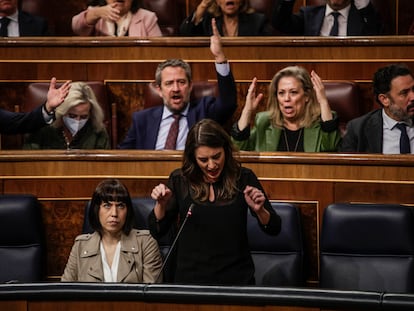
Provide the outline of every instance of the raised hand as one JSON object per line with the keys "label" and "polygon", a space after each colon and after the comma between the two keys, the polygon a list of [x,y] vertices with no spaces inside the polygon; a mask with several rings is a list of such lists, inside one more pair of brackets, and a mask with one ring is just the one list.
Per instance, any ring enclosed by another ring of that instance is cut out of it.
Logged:
{"label": "raised hand", "polygon": [[151,198],[155,200],[156,200],[156,204],[154,208],[154,212],[157,219],[161,219],[163,218],[165,214],[166,206],[172,196],[172,191],[164,184],[160,183],[160,184],[154,187],[151,193]]}
{"label": "raised hand", "polygon": [[224,54],[221,41],[221,37],[216,25],[216,21],[213,17],[212,22],[212,28],[213,34],[210,38],[210,49],[217,63],[222,63],[226,61],[228,61],[227,60]]}
{"label": "raised hand", "polygon": [[248,92],[246,96],[246,101],[239,120],[238,121],[238,128],[241,130],[245,129],[246,127],[250,125],[250,122],[253,114],[255,114],[258,106],[260,102],[261,102],[263,98],[263,94],[261,93],[260,93],[256,96],[257,77],[254,77],[249,87]]}
{"label": "raised hand", "polygon": [[265,196],[262,190],[259,189],[251,186],[246,186],[243,192],[244,193],[244,197],[247,203],[251,209],[257,213],[258,212],[263,209],[265,200],[266,200]]}
{"label": "raised hand", "polygon": [[311,80],[316,94],[316,98],[321,108],[321,117],[323,121],[325,121],[332,120],[333,116],[326,95],[325,88],[320,77],[319,76],[316,72],[312,70],[311,73]]}
{"label": "raised hand", "polygon": [[56,79],[54,76],[51,80],[49,88],[47,95],[47,101],[45,105],[47,112],[51,112],[57,108],[64,100],[68,94],[69,93],[70,85],[71,81],[66,81],[61,87],[57,88],[56,87]]}

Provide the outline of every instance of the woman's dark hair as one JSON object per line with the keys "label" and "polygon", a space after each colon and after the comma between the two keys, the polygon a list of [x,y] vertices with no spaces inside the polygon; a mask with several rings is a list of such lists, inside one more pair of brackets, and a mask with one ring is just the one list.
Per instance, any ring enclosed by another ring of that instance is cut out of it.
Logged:
{"label": "woman's dark hair", "polygon": [[[104,6],[108,4],[106,0],[89,0],[88,2],[88,6]],[[140,0],[132,0],[131,7],[131,9],[130,10],[133,14],[137,12],[140,7]]]}
{"label": "woman's dark hair", "polygon": [[203,119],[194,125],[190,130],[187,137],[185,148],[183,155],[183,162],[182,169],[183,175],[187,177],[195,194],[195,199],[202,201],[208,200],[209,186],[205,181],[202,172],[196,160],[195,152],[198,147],[203,146],[214,148],[218,148],[223,147],[225,154],[225,162],[221,176],[221,186],[218,190],[217,197],[218,200],[227,200],[233,197],[237,191],[236,185],[240,172],[240,163],[234,158],[233,153],[235,149],[230,137],[224,129],[215,121],[211,119]]}
{"label": "woman's dark hair", "polygon": [[116,202],[121,202],[126,205],[127,211],[126,220],[122,230],[127,236],[133,227],[134,221],[134,214],[133,210],[132,203],[128,190],[125,185],[121,183],[118,179],[107,179],[100,182],[97,186],[94,192],[90,203],[89,214],[89,222],[92,229],[102,234],[102,226],[99,220],[99,211],[101,203]]}

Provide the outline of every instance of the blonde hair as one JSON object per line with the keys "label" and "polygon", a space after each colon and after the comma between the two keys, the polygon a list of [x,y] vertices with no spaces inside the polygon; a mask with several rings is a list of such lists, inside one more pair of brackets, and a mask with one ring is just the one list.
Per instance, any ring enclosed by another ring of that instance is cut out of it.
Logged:
{"label": "blonde hair", "polygon": [[104,114],[103,110],[99,104],[95,95],[91,87],[84,82],[72,82],[70,88],[69,93],[62,104],[55,110],[56,119],[53,124],[54,127],[61,127],[63,123],[62,118],[72,108],[78,105],[86,102],[90,104],[90,119],[94,128],[98,132],[105,128],[104,119]]}
{"label": "blonde hair", "polygon": [[316,121],[320,119],[320,106],[316,98],[316,94],[314,90],[310,75],[305,68],[298,66],[289,66],[282,69],[275,74],[269,86],[267,106],[267,110],[269,111],[269,117],[271,120],[272,127],[283,127],[284,122],[283,115],[280,109],[279,102],[277,97],[279,80],[284,77],[293,77],[299,82],[300,82],[305,94],[309,99],[305,106],[305,112],[299,123],[299,127],[309,127]]}

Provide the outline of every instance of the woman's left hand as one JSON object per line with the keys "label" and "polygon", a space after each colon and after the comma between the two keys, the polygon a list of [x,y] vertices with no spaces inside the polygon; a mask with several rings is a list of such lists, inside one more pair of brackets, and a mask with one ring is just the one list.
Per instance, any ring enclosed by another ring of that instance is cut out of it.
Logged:
{"label": "woman's left hand", "polygon": [[245,199],[250,208],[252,208],[256,213],[261,210],[264,206],[264,203],[266,199],[264,194],[262,190],[259,189],[252,186],[246,186],[246,187],[243,192],[244,194]]}
{"label": "woman's left hand", "polygon": [[312,69],[311,76],[311,80],[313,84],[313,87],[315,91],[317,100],[321,108],[321,117],[323,121],[333,120],[333,117],[327,98],[324,85],[321,79],[318,74],[314,71]]}

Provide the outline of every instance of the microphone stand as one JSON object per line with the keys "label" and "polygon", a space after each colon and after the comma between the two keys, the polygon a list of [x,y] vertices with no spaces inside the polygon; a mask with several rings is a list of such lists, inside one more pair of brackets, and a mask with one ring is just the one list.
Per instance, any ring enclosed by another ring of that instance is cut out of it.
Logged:
{"label": "microphone stand", "polygon": [[158,281],[159,278],[161,274],[164,270],[166,263],[168,260],[182,231],[184,226],[188,219],[192,214],[192,211],[194,207],[194,204],[192,203],[189,208],[185,217],[173,242],[164,260],[161,268],[155,280]]}

